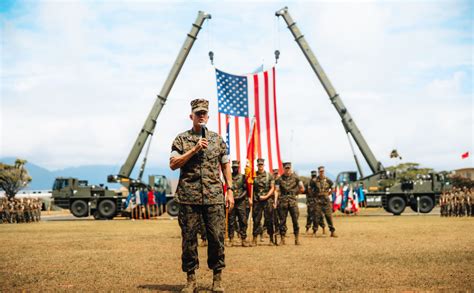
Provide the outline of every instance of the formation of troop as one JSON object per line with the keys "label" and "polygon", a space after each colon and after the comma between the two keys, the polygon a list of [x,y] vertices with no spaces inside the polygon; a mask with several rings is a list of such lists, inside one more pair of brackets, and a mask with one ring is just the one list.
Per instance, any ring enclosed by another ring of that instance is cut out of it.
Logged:
{"label": "formation of troop", "polygon": [[[240,161],[232,161],[232,175],[235,205],[234,209],[230,211],[228,225],[228,239],[227,246],[257,246],[257,239],[266,231],[269,237],[269,245],[285,245],[288,232],[286,221],[289,213],[292,223],[296,246],[300,244],[300,231],[298,221],[299,215],[298,200],[298,194],[305,193],[307,198],[308,214],[306,232],[312,225],[314,236],[318,230],[318,226],[323,227],[323,233],[325,233],[324,217],[331,232],[331,237],[336,237],[335,230],[332,219],[332,208],[330,198],[333,182],[324,175],[324,167],[318,167],[319,174],[315,171],[311,172],[312,177],[306,187],[293,170],[290,162],[283,163],[284,170],[283,174],[279,175],[278,169],[274,169],[272,174],[264,170],[265,159],[257,159],[258,168],[253,183],[252,194],[248,195],[249,190],[244,174],[239,174],[240,166]],[[252,207],[252,238],[250,244],[247,239],[247,232],[250,207]],[[235,241],[235,233],[241,241]]]}
{"label": "formation of troop", "polygon": [[439,200],[440,204],[441,212],[441,217],[453,217],[474,216],[474,188],[462,187],[464,188],[453,188],[452,190],[448,191],[442,193]]}
{"label": "formation of troop", "polygon": [[0,224],[7,223],[25,223],[36,222],[40,221],[41,217],[41,207],[42,205],[40,200],[36,198],[15,198],[10,200],[7,198],[2,198],[0,202]]}

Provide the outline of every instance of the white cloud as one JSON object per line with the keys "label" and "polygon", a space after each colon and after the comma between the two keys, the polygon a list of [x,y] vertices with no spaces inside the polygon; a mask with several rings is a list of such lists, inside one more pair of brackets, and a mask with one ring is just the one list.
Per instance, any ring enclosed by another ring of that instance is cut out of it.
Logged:
{"label": "white cloud", "polygon": [[[6,21],[3,31],[1,122],[0,156],[20,156],[50,168],[57,168],[85,164],[122,164],[126,157],[154,101],[199,10],[209,11],[214,18],[205,24],[171,92],[159,119],[151,150],[150,165],[167,164],[170,144],[176,134],[190,127],[188,116],[190,99],[198,96],[211,98],[211,109],[216,109],[214,73],[207,56],[209,50],[214,50],[216,66],[230,72],[241,73],[251,71],[263,61],[267,67],[273,64],[273,50],[277,47],[282,51],[277,73],[282,146],[282,156],[300,165],[308,164],[333,163],[352,165],[352,156],[340,119],[323,89],[282,20],[276,25],[274,11],[284,5],[277,3],[253,3],[249,5],[205,2],[199,4],[139,2],[53,2],[41,2],[27,13]],[[471,32],[447,24],[462,18],[466,8],[463,2],[378,3],[370,2],[345,3],[301,2],[291,4],[290,12],[358,125],[377,158],[387,165],[391,164],[387,156],[392,148],[398,148],[404,159],[440,169],[449,169],[472,165],[472,161],[460,161],[460,154],[473,148],[472,84],[472,51]],[[215,114],[211,114],[211,127],[216,128]]]}

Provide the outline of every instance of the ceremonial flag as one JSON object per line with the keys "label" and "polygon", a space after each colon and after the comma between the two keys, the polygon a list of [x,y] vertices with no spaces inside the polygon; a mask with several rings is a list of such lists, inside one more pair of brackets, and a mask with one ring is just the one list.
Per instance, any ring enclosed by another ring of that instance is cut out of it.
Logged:
{"label": "ceremonial flag", "polygon": [[359,210],[359,202],[358,193],[358,189],[354,189],[353,194],[353,199],[352,208],[352,212],[357,213]]}
{"label": "ceremonial flag", "polygon": [[341,186],[339,184],[336,188],[335,200],[334,201],[333,207],[333,211],[340,210],[341,206],[342,206],[343,190]]}
{"label": "ceremonial flag", "polygon": [[221,136],[224,129],[229,129],[226,136],[228,136],[230,155],[232,159],[240,160],[249,155],[242,152],[247,149],[250,133],[250,119],[255,117],[256,121],[256,134],[258,139],[256,141],[257,157],[266,159],[266,169],[271,172],[274,169],[279,169],[281,173],[283,170],[281,161],[278,131],[278,122],[276,92],[275,67],[269,70],[245,75],[233,75],[216,69],[217,92],[218,98],[218,131]]}
{"label": "ceremonial flag", "polygon": [[247,183],[248,195],[250,198],[254,180],[256,176],[255,162],[257,154],[258,136],[258,131],[255,124],[255,119],[253,119],[250,130],[250,136],[247,145],[247,154],[245,170],[246,181]]}
{"label": "ceremonial flag", "polygon": [[359,203],[364,203],[365,206],[365,196],[364,192],[363,185],[359,185],[358,192],[358,197]]}
{"label": "ceremonial flag", "polygon": [[347,200],[346,206],[344,210],[345,212],[350,213],[352,209],[353,203],[353,189],[351,184],[348,189]]}
{"label": "ceremonial flag", "polygon": [[464,153],[460,156],[462,157],[460,158],[465,159],[469,157],[469,151]]}
{"label": "ceremonial flag", "polygon": [[344,211],[347,205],[348,199],[348,197],[349,189],[347,185],[343,186],[343,188],[342,195],[343,193],[342,199],[341,212],[345,212]]}

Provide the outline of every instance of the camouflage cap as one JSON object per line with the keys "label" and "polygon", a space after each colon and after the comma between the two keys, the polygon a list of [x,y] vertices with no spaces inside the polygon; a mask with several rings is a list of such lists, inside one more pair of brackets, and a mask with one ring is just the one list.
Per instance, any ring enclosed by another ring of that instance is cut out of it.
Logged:
{"label": "camouflage cap", "polygon": [[195,112],[204,111],[208,112],[209,105],[209,101],[204,99],[195,99],[191,101],[192,112],[195,113]]}
{"label": "camouflage cap", "polygon": [[316,170],[312,170],[311,172],[311,176],[317,176],[317,171]]}
{"label": "camouflage cap", "polygon": [[275,174],[279,173],[279,169],[274,169],[272,170],[274,174]]}
{"label": "camouflage cap", "polygon": [[238,160],[233,160],[232,163],[232,167],[239,167],[240,165],[240,161]]}
{"label": "camouflage cap", "polygon": [[257,165],[263,165],[265,160],[262,158],[258,158],[257,161]]}
{"label": "camouflage cap", "polygon": [[292,166],[291,162],[284,162],[283,165],[284,168],[291,168],[291,164]]}

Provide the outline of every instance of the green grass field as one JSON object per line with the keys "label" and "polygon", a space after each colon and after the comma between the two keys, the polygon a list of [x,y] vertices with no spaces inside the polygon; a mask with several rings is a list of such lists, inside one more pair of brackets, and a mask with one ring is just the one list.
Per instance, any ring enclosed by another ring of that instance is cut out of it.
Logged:
{"label": "green grass field", "polygon": [[[229,292],[254,291],[319,291],[334,290],[338,291],[435,290],[449,290],[474,291],[474,218],[442,218],[432,215],[423,216],[405,215],[397,217],[372,215],[368,216],[334,217],[339,238],[317,237],[302,234],[302,246],[295,246],[291,236],[286,246],[273,247],[267,246],[268,239],[257,247],[250,248],[236,247],[226,248],[226,268],[223,275],[225,288]],[[185,281],[185,274],[181,272],[181,244],[180,231],[177,221],[163,218],[158,220],[138,221],[123,220],[103,221],[45,221],[38,223],[0,225],[0,238],[2,245],[0,277],[0,291],[180,291]],[[212,273],[206,266],[206,248],[199,248],[201,268],[197,272],[199,290],[210,290]],[[304,232],[305,217],[300,215],[300,226]]]}

